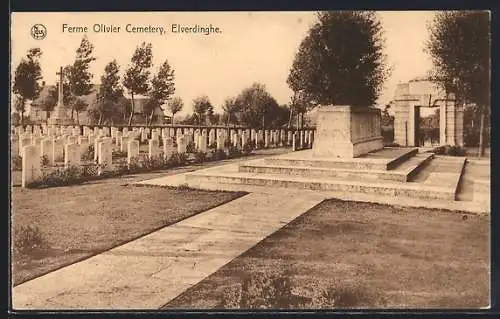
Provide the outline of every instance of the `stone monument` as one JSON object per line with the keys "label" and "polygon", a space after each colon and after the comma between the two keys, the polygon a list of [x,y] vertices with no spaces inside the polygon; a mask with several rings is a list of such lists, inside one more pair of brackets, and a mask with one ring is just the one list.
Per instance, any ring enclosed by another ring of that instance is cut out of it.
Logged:
{"label": "stone monument", "polygon": [[383,148],[383,138],[381,134],[381,113],[380,109],[369,107],[354,108],[350,106],[334,105],[336,106],[319,106],[317,116],[317,128],[313,145],[313,157],[346,158],[353,158]]}
{"label": "stone monument", "polygon": [[63,99],[63,69],[64,68],[60,67],[60,71],[55,74],[59,75],[58,99],[58,101],[48,120],[48,124],[53,125],[72,125],[73,121],[68,117],[67,110],[64,104]]}

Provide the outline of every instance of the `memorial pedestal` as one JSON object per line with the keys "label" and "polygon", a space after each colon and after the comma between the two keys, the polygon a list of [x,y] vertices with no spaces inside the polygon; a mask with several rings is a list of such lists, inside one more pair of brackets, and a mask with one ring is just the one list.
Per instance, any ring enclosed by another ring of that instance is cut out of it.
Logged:
{"label": "memorial pedestal", "polygon": [[313,148],[313,157],[353,158],[383,148],[383,138],[381,134],[381,113],[379,109],[373,108],[353,108],[350,106],[322,106],[318,108],[317,127]]}

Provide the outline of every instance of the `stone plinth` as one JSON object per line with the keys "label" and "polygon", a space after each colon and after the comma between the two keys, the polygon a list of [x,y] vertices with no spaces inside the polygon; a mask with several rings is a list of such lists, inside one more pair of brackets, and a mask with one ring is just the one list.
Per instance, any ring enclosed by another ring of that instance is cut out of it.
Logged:
{"label": "stone plinth", "polygon": [[365,108],[357,109],[350,106],[321,106],[318,110],[317,128],[313,145],[313,156],[318,157],[351,158],[357,157],[366,153],[383,148],[383,138],[381,135],[381,119],[380,110],[375,108]]}

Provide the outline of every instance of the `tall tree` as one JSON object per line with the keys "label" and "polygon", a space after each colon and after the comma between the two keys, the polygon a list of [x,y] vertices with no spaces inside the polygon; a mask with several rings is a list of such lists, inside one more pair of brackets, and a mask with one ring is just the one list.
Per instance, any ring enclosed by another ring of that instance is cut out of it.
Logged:
{"label": "tall tree", "polygon": [[181,98],[179,97],[173,97],[168,103],[168,108],[172,114],[172,124],[174,124],[174,118],[175,114],[181,111],[184,105],[184,104]]}
{"label": "tall tree", "polygon": [[162,106],[175,92],[175,82],[174,84],[175,76],[174,71],[169,64],[167,59],[161,66],[157,74],[152,78],[151,83],[151,90],[148,92],[149,100],[146,104],[145,110],[146,120],[149,115],[149,124],[153,123],[152,122],[154,113],[157,108]]}
{"label": "tall tree", "polygon": [[98,122],[99,126],[103,120],[107,120],[113,117],[118,109],[118,101],[123,95],[123,90],[120,84],[119,66],[116,60],[113,60],[105,66],[104,73],[101,77],[101,85],[97,94],[96,103],[96,110],[99,116]]}
{"label": "tall tree", "polygon": [[490,13],[485,11],[447,11],[437,13],[429,26],[429,40],[427,44],[427,50],[431,55],[434,67],[434,79],[448,92],[454,93],[458,103],[474,103],[477,107],[477,111],[480,115],[480,129],[479,156],[484,156],[484,127],[485,117],[491,112],[490,97],[491,38]]}
{"label": "tall tree", "polygon": [[71,66],[66,68],[66,73],[69,84],[71,96],[70,107],[71,105],[71,115],[73,119],[73,112],[76,112],[77,116],[77,123],[79,113],[85,109],[87,105],[81,97],[90,94],[93,86],[91,82],[93,75],[89,70],[91,62],[95,61],[96,59],[93,55],[94,46],[88,39],[87,35],[84,35],[76,52],[76,58],[74,62]]}
{"label": "tall tree", "polygon": [[123,81],[123,85],[129,92],[131,96],[132,106],[129,118],[128,125],[131,125],[135,109],[135,104],[134,95],[139,94],[143,95],[148,93],[150,86],[149,81],[150,73],[150,69],[152,66],[152,44],[150,43],[142,42],[140,46],[137,47],[131,59],[131,63],[125,73]]}
{"label": "tall tree", "polygon": [[240,122],[246,125],[256,127],[263,127],[272,120],[275,115],[274,111],[278,106],[277,101],[272,97],[263,84],[255,83],[249,87],[245,88],[237,97],[235,102],[238,107],[238,115]]}
{"label": "tall tree", "polygon": [[206,123],[207,115],[213,113],[213,106],[210,101],[208,97],[209,96],[204,95],[199,97],[198,97],[193,100],[193,110],[194,114],[196,117],[198,125]]}
{"label": "tall tree", "polygon": [[23,124],[26,101],[30,100],[33,101],[38,97],[42,88],[40,82],[42,79],[41,69],[39,60],[42,54],[41,50],[38,47],[29,49],[26,57],[21,60],[15,71],[13,86],[13,93],[17,95],[17,98],[15,107],[21,117],[21,124]]}
{"label": "tall tree", "polygon": [[375,12],[366,11],[332,11],[317,13],[317,20],[301,43],[291,68],[287,82],[294,93],[305,91],[312,104],[351,105],[355,107],[373,106],[381,91],[384,82],[391,72],[385,63],[384,46],[384,41],[381,24]]}
{"label": "tall tree", "polygon": [[236,98],[232,97],[230,99],[229,97],[224,100],[222,107],[222,108],[227,118],[227,122],[226,124],[228,127],[232,119],[235,119],[235,115],[239,110],[237,103]]}

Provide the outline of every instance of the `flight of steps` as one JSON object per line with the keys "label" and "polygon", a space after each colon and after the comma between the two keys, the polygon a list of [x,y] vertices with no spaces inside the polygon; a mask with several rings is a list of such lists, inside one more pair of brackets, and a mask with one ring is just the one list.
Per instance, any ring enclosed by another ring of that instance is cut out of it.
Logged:
{"label": "flight of steps", "polygon": [[270,187],[295,188],[337,192],[351,192],[390,196],[403,196],[412,198],[429,199],[455,200],[457,188],[460,180],[465,160],[450,160],[435,159],[434,153],[419,153],[417,148],[399,150],[393,157],[383,156],[383,152],[369,154],[365,157],[350,159],[320,159],[309,156],[301,156],[299,152],[245,162],[232,170],[222,171],[210,170],[193,172],[186,176],[187,181],[265,186]]}

